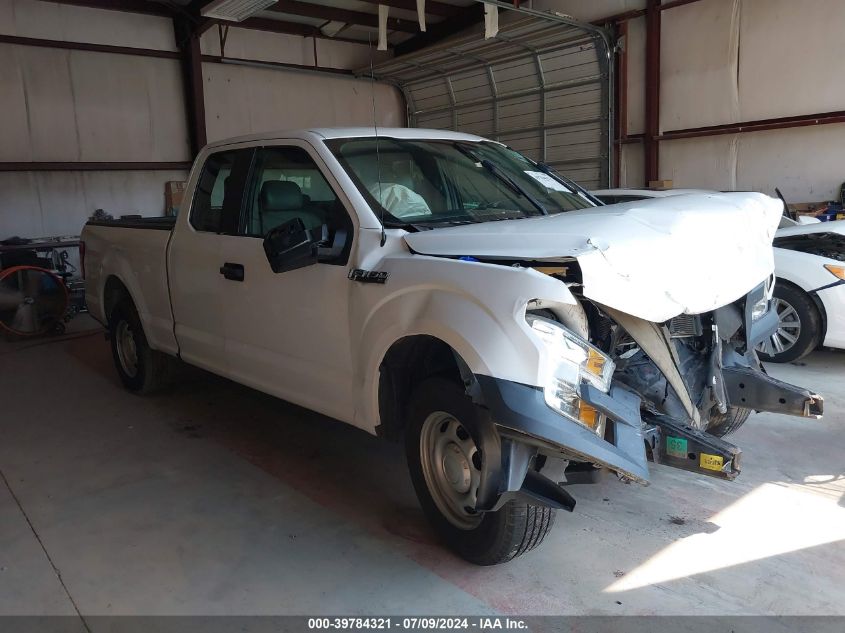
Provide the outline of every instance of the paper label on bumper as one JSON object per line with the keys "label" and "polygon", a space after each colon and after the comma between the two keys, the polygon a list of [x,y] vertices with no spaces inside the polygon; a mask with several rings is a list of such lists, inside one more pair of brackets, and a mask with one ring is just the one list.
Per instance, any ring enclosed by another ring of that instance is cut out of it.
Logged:
{"label": "paper label on bumper", "polygon": [[666,452],[669,456],[687,459],[687,452],[688,443],[687,439],[668,436],[666,438]]}
{"label": "paper label on bumper", "polygon": [[700,467],[705,469],[717,471],[721,471],[723,466],[723,457],[704,453],[700,453]]}

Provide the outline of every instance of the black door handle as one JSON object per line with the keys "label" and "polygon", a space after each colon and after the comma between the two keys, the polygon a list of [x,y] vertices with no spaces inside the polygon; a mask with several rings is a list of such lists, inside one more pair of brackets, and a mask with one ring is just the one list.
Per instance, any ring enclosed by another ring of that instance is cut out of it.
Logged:
{"label": "black door handle", "polygon": [[244,266],[240,264],[227,262],[220,268],[219,272],[227,279],[235,281],[244,281]]}

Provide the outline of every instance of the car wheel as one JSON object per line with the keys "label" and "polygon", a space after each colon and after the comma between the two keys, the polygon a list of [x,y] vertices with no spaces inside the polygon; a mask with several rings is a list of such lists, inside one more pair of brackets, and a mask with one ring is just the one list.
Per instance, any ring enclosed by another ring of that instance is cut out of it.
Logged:
{"label": "car wheel", "polygon": [[780,282],[775,285],[771,308],[778,312],[778,328],[772,335],[757,346],[758,356],[763,360],[771,362],[788,362],[796,360],[808,354],[818,346],[821,336],[821,319],[818,309],[807,293],[793,285]]}
{"label": "car wheel", "polygon": [[169,372],[171,361],[169,357],[149,347],[136,308],[129,298],[125,298],[116,305],[111,314],[109,321],[109,327],[112,353],[115,366],[122,383],[130,391],[140,394],[152,393],[162,387],[166,382]]}
{"label": "car wheel", "polygon": [[480,565],[492,565],[506,562],[538,546],[553,526],[555,509],[518,500],[510,500],[495,512],[479,512],[475,510],[480,482],[487,451],[498,457],[498,439],[487,411],[472,403],[460,384],[441,378],[431,378],[420,384],[413,393],[409,407],[409,425],[406,435],[406,450],[409,468],[414,487],[425,514],[437,532],[450,548],[467,561]]}

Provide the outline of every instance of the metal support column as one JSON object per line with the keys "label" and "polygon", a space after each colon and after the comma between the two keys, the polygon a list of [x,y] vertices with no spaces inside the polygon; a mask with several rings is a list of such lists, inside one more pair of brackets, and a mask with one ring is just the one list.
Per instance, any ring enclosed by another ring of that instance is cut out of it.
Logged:
{"label": "metal support column", "polygon": [[652,181],[659,180],[659,144],[658,137],[660,133],[659,124],[661,20],[660,0],[647,0],[646,9],[645,112],[645,121],[644,148],[645,152],[644,169],[644,178],[646,187]]}
{"label": "metal support column", "polygon": [[174,31],[181,58],[182,76],[185,93],[185,100],[192,155],[194,158],[207,143],[204,93],[203,84],[202,57],[200,42],[201,31],[193,21],[178,16],[174,21]]}

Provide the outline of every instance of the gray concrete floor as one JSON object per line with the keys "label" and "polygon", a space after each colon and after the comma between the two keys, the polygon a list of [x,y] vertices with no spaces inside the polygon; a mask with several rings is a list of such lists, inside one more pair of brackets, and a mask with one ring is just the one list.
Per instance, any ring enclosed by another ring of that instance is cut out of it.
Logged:
{"label": "gray concrete floor", "polygon": [[477,568],[464,563],[436,544],[417,506],[399,447],[304,410],[198,371],[168,393],[144,399],[130,395],[118,385],[107,344],[99,334],[79,334],[93,323],[79,318],[72,338],[0,345],[0,614],[379,614],[427,613],[504,614],[845,614],[845,353],[818,352],[801,365],[769,366],[772,375],[814,388],[825,395],[828,414],[819,423],[758,413],[733,438],[744,450],[744,473],[733,484],[656,466],[649,488],[608,480],[599,485],[572,487],[579,504],[573,514],[559,513],[557,525],[541,548],[503,567]]}

